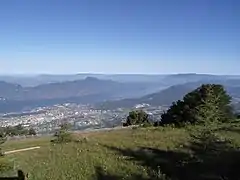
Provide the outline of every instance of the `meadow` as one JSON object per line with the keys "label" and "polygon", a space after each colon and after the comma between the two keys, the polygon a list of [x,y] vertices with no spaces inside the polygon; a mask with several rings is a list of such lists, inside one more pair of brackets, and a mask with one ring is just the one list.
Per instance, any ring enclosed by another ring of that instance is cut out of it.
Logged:
{"label": "meadow", "polygon": [[189,130],[197,131],[198,127],[192,126],[189,128],[157,127],[139,128],[127,129],[103,132],[94,132],[74,135],[75,142],[60,144],[54,144],[50,142],[51,137],[47,137],[34,139],[17,140],[8,141],[2,145],[3,150],[5,151],[36,146],[42,147],[35,150],[10,154],[0,158],[13,162],[14,168],[10,171],[13,173],[20,169],[28,173],[30,180],[79,180],[94,179],[98,180],[111,179],[136,179],[140,180],[161,179],[221,179],[222,176],[232,179],[237,178],[237,170],[233,169],[238,165],[239,156],[238,149],[240,146],[240,128],[239,123],[235,123],[222,126],[216,130],[216,134],[223,139],[230,139],[230,142],[223,140],[219,146],[219,139],[216,141],[210,137],[203,139],[195,137],[195,141],[190,135]]}

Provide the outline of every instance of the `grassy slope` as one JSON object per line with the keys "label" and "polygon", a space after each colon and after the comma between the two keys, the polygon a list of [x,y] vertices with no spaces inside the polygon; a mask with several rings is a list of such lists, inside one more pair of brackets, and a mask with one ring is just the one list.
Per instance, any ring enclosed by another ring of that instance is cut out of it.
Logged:
{"label": "grassy slope", "polygon": [[[80,139],[82,136],[87,137],[87,142],[72,143],[61,145],[52,145],[48,139],[25,140],[19,141],[10,141],[4,144],[3,150],[11,150],[21,148],[25,148],[33,146],[41,146],[41,149],[18,153],[6,156],[10,160],[14,161],[16,169],[21,169],[30,174],[30,179],[39,180],[45,179],[46,180],[63,180],[67,179],[71,180],[102,179],[136,179],[140,180],[151,179],[156,176],[157,170],[150,165],[154,165],[153,159],[140,159],[144,157],[144,155],[132,154],[143,148],[152,148],[163,153],[175,151],[181,152],[181,144],[188,141],[189,137],[187,131],[183,129],[161,128],[156,129],[152,128],[147,128],[145,129],[121,130],[109,132],[103,132],[87,134],[79,136]],[[224,132],[223,135],[233,137],[240,145],[240,135],[236,132]],[[175,154],[165,154],[167,158],[174,158],[169,160],[170,163],[173,159],[172,163],[176,162]],[[165,168],[166,174],[169,170]]]}

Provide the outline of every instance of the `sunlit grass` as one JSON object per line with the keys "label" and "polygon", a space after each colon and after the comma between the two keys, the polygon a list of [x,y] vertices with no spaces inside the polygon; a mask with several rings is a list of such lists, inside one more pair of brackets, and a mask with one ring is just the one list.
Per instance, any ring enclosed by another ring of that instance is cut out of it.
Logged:
{"label": "sunlit grass", "polygon": [[[106,146],[121,148],[137,149],[139,147],[145,147],[158,148],[167,150],[172,149],[177,149],[181,143],[187,142],[189,138],[187,131],[184,129],[175,129],[168,127],[170,128],[153,128],[126,130],[122,130],[107,132],[103,132],[84,134],[75,135],[75,137],[80,139],[85,138],[85,141],[73,142],[66,144],[53,144],[49,142],[51,138],[33,139],[6,142],[3,147],[4,150],[11,150],[36,146],[41,146],[41,148],[39,149],[7,155],[5,158],[14,162],[15,170],[21,169],[25,172],[28,172],[30,176],[30,180],[51,180],[78,180],[95,179],[95,167],[101,166],[106,172],[118,175],[127,179],[130,179],[131,174],[139,174],[143,177],[148,177],[148,173],[146,169],[137,162],[127,160],[126,157],[122,156],[115,152],[105,147]],[[234,138],[240,138],[236,134]]]}

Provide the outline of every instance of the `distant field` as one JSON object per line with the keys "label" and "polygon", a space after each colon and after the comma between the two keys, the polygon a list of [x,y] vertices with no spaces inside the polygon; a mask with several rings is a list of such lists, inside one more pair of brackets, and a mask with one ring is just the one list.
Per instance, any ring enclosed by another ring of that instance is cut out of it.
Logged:
{"label": "distant field", "polygon": [[[17,141],[10,141],[5,143],[3,148],[5,151],[36,146],[40,146],[42,148],[25,152],[20,152],[8,155],[4,157],[14,162],[15,169],[21,169],[25,172],[29,172],[30,180],[75,180],[98,179],[136,179],[140,180],[155,179],[164,179],[164,174],[175,173],[177,177],[178,172],[177,168],[172,166],[178,163],[178,153],[189,154],[188,150],[182,147],[189,141],[189,135],[185,129],[174,129],[169,127],[165,128],[146,128],[126,129],[107,132],[94,132],[75,135],[80,139],[86,137],[86,141],[75,143],[51,145],[49,138],[35,139],[29,139]],[[236,125],[235,132],[223,131],[222,135],[234,138],[240,145],[240,134],[236,131],[240,129]],[[158,164],[160,167],[153,167]],[[156,157],[155,151],[158,153]]]}

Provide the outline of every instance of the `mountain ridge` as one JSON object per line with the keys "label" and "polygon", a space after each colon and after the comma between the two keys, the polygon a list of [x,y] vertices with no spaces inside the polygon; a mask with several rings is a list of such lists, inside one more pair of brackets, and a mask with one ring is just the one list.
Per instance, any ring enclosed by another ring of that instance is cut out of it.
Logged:
{"label": "mountain ridge", "polygon": [[[40,106],[50,106],[55,104],[72,102],[75,103],[87,103],[103,106],[107,104],[109,108],[124,106],[129,107],[139,103],[149,103],[155,105],[166,105],[178,99],[181,99],[183,95],[187,93],[203,83],[216,83],[223,84],[227,87],[229,92],[235,97],[239,96],[240,79],[236,78],[232,78],[206,74],[174,74],[176,75],[162,76],[150,76],[146,78],[157,78],[148,82],[145,78],[138,82],[139,75],[138,77],[133,76],[132,80],[120,81],[115,81],[111,79],[101,79],[89,76],[79,80],[70,80],[62,82],[55,82],[43,84],[31,87],[27,87],[2,81],[0,81],[0,112],[8,112],[14,110],[20,111],[26,107],[28,108]],[[122,75],[120,79],[123,77],[127,78],[129,75]],[[132,81],[133,79],[138,81]],[[119,78],[117,74],[116,77]]]}
{"label": "mountain ridge", "polygon": [[93,77],[86,77],[85,79],[79,80],[60,82],[45,84],[40,85],[32,87],[22,87],[21,85],[17,84],[8,83],[0,80],[0,112],[11,112],[12,110],[16,111],[20,111],[26,107],[34,107],[46,105],[51,105],[70,102],[75,103],[94,103],[103,101],[108,100],[118,99],[135,96],[139,96],[139,97],[148,92],[152,92],[159,88],[154,84],[138,83],[127,83],[117,82],[110,80],[101,80],[97,78]]}
{"label": "mountain ridge", "polygon": [[[22,86],[27,87],[31,87],[43,84],[54,83],[58,82],[71,81],[78,80],[82,80],[89,76],[94,77],[100,79],[105,79],[122,82],[156,82],[154,83],[161,81],[165,78],[166,78],[171,81],[171,77],[172,78],[176,80],[177,77],[178,81],[178,84],[181,79],[181,78],[185,79],[188,81],[192,81],[192,79],[201,78],[219,78],[217,77],[224,78],[240,78],[240,76],[234,75],[219,75],[205,74],[189,73],[167,74],[112,74],[90,73],[77,73],[75,74],[46,74],[24,75],[0,75],[0,80],[11,83],[16,83],[21,85]],[[173,86],[173,83],[169,84]]]}
{"label": "mountain ridge", "polygon": [[101,103],[95,105],[96,108],[104,109],[125,108],[131,108],[136,105],[139,104],[149,104],[153,106],[167,106],[171,105],[171,103],[184,97],[184,95],[200,86],[202,84],[212,83],[217,84],[222,84],[230,95],[233,96],[233,99],[238,98],[240,98],[240,80],[235,80],[229,79],[231,80],[226,80],[222,81],[218,80],[214,81],[215,80],[208,80],[202,81],[192,82],[181,84],[174,85],[160,91],[138,98],[134,98],[124,99],[116,101],[109,101]]}

